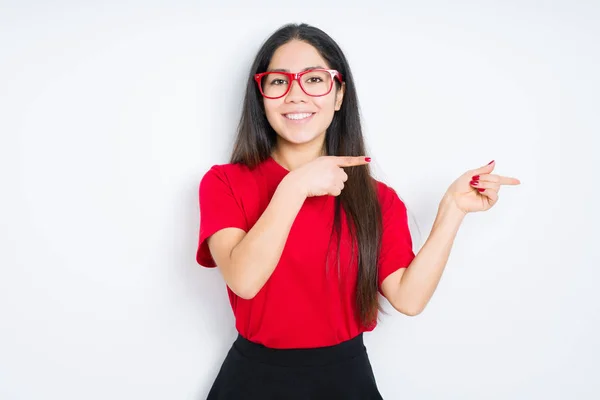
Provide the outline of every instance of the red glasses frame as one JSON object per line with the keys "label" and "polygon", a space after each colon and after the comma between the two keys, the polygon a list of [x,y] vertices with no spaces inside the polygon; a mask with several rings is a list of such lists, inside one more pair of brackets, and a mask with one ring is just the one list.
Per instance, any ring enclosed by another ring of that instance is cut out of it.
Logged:
{"label": "red glasses frame", "polygon": [[[296,73],[285,72],[279,71],[269,71],[255,74],[254,78],[258,86],[262,96],[269,99],[277,99],[283,97],[287,95],[291,89],[294,80],[296,80],[304,93],[312,97],[321,97],[326,95],[330,93],[333,87],[334,79],[337,78],[341,84],[343,81],[342,74],[338,71],[333,69],[324,69],[318,68],[316,69],[312,69]],[[312,95],[306,92],[300,80],[301,77],[306,74],[315,71],[321,71],[328,72],[331,76],[331,84],[329,90],[325,94],[319,95]],[[263,90],[261,83],[262,78],[266,75],[274,73],[280,74],[286,76],[290,82],[285,93],[280,96],[274,97],[266,96]]]}

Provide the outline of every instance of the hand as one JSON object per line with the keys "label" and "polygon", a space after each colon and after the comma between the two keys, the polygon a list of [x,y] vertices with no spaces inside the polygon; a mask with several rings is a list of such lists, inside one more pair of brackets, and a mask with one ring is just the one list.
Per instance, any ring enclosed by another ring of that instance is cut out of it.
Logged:
{"label": "hand", "polygon": [[498,200],[498,193],[502,185],[519,185],[520,181],[518,179],[491,174],[495,166],[494,160],[489,164],[480,168],[466,172],[450,185],[443,199],[452,203],[458,208],[465,213],[489,210]]}
{"label": "hand", "polygon": [[293,181],[293,186],[300,188],[303,194],[307,197],[321,196],[326,195],[339,196],[344,187],[344,182],[348,181],[348,176],[342,167],[347,167],[358,166],[368,164],[368,162],[364,156],[359,157],[347,156],[322,156],[289,173],[287,177]]}

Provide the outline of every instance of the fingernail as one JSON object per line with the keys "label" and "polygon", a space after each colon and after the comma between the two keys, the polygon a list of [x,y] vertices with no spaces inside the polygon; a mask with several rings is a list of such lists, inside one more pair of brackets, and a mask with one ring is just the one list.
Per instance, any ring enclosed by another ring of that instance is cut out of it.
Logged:
{"label": "fingernail", "polygon": [[496,160],[492,160],[490,163],[487,164],[490,165]]}
{"label": "fingernail", "polygon": [[370,162],[371,161],[371,157],[365,157],[365,161],[368,162]]}
{"label": "fingernail", "polygon": [[477,181],[471,181],[470,184],[474,186],[478,185],[479,182]]}
{"label": "fingernail", "polygon": [[481,192],[482,192],[486,190],[483,188],[477,188],[478,191]]}
{"label": "fingernail", "polygon": [[476,175],[472,177],[472,180],[476,181],[480,179],[480,175]]}

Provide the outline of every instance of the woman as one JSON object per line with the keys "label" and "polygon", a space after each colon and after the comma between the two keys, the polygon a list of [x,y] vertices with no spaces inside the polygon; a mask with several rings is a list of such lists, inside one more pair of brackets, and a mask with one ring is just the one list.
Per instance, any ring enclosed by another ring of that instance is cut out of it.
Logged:
{"label": "woman", "polygon": [[494,163],[463,174],[450,187],[442,200],[430,237],[416,256],[413,252],[405,206],[393,189],[371,178],[360,123],[356,91],[348,63],[339,46],[321,30],[304,24],[283,26],[262,45],[251,68],[238,133],[230,164],[213,166],[202,179],[199,190],[201,219],[197,262],[206,267],[219,266],[226,284],[239,335],[226,357],[209,394],[208,399],[381,399],[363,341],[363,332],[373,330],[377,322],[379,292],[401,313],[414,316],[421,312],[433,294],[446,263],[454,237],[466,213],[490,209],[496,202],[501,184],[516,185],[519,180],[491,174]]}

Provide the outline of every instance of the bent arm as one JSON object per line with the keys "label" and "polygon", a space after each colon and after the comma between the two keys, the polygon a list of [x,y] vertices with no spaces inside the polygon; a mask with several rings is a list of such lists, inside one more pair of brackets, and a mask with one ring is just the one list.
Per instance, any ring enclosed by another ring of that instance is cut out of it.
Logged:
{"label": "bent arm", "polygon": [[465,216],[464,212],[443,201],[440,205],[432,230],[427,240],[415,257],[408,268],[399,270],[388,276],[382,284],[382,291],[395,309],[404,314],[411,316],[417,315],[423,311],[436,289],[448,260],[451,249],[460,226]]}
{"label": "bent arm", "polygon": [[278,186],[268,206],[252,228],[246,234],[243,230],[236,228],[226,228],[215,233],[208,240],[209,249],[216,263],[221,270],[225,281],[231,290],[239,296],[245,299],[251,299],[258,293],[270,277],[279,261],[293,223],[306,198],[304,194],[294,186],[291,180],[285,177]]}

